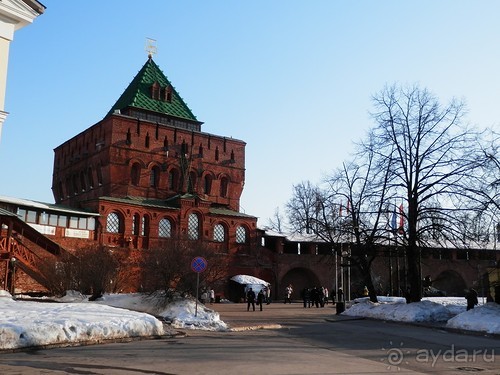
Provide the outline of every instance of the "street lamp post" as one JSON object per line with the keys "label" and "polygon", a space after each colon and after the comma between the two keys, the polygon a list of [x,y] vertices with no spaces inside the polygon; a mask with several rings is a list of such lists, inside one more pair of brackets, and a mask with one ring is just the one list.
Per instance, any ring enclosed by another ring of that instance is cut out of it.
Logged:
{"label": "street lamp post", "polygon": [[[342,264],[343,268],[347,267],[347,277],[345,281],[346,290],[345,291],[345,297],[346,295],[348,301],[352,300],[351,299],[351,288],[350,275],[351,277],[350,269],[351,265],[350,264],[350,259],[351,251],[350,247],[346,250],[342,251],[342,256],[343,260]],[[344,276],[344,272],[342,272],[342,277],[344,280],[345,274]]]}

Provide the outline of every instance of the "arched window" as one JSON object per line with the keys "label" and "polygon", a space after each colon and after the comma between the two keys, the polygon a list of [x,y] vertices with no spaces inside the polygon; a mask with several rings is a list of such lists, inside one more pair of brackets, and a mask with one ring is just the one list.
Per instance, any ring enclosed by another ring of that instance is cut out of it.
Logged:
{"label": "arched window", "polygon": [[140,177],[141,169],[140,165],[138,163],[134,163],[132,166],[131,171],[131,184],[135,186],[138,186],[140,181]]}
{"label": "arched window", "polygon": [[188,187],[188,192],[192,193],[195,192],[196,188],[196,183],[197,177],[195,172],[193,171],[192,170],[189,174]]}
{"label": "arched window", "polygon": [[219,242],[224,242],[226,237],[225,232],[225,227],[221,224],[217,224],[214,226],[213,239],[214,241]]}
{"label": "arched window", "polygon": [[199,218],[197,214],[193,213],[189,215],[188,220],[188,238],[191,240],[195,240],[199,239],[199,234],[200,230],[199,225]]}
{"label": "arched window", "polygon": [[204,179],[204,192],[205,194],[209,194],[211,193],[212,181],[212,176],[210,175],[206,175]]}
{"label": "arched window", "polygon": [[132,218],[132,231],[133,235],[139,235],[140,224],[140,215],[138,214],[134,214]]}
{"label": "arched window", "polygon": [[107,216],[106,227],[106,231],[109,233],[120,233],[121,223],[120,217],[118,213],[114,212],[112,212]]}
{"label": "arched window", "polygon": [[236,229],[236,243],[238,243],[242,244],[247,242],[247,232],[244,226],[238,226]]}
{"label": "arched window", "polygon": [[172,234],[172,225],[170,220],[166,218],[162,218],[159,223],[159,227],[158,236],[162,238],[170,238]]}
{"label": "arched window", "polygon": [[142,218],[141,235],[144,236],[149,236],[149,216],[143,216]]}
{"label": "arched window", "polygon": [[171,169],[169,173],[169,189],[173,191],[174,191],[178,190],[179,180],[179,173],[177,169]]}
{"label": "arched window", "polygon": [[153,187],[158,187],[159,181],[159,175],[160,171],[158,166],[153,166],[150,173],[150,186]]}
{"label": "arched window", "polygon": [[228,180],[226,177],[222,177],[220,181],[220,196],[222,197],[226,197],[227,195],[228,184]]}

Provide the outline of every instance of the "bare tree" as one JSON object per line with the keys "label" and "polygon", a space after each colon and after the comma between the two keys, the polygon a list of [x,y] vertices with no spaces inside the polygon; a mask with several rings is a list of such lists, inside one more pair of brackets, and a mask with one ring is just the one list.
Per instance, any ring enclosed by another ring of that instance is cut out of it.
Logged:
{"label": "bare tree", "polygon": [[278,206],[275,210],[273,218],[270,218],[268,222],[268,228],[275,231],[279,233],[283,233],[284,227],[283,221],[284,221],[283,217],[280,212]]}
{"label": "bare tree", "polygon": [[93,300],[101,296],[105,292],[112,291],[116,284],[116,279],[119,269],[119,264],[117,259],[108,248],[98,245],[93,245],[80,249],[74,254],[69,254],[63,258],[46,260],[40,268],[47,282],[46,287],[55,295],[62,295],[68,290],[77,290],[84,294],[90,294],[89,299]]}
{"label": "bare tree", "polygon": [[465,235],[463,222],[465,213],[470,214],[472,209],[477,213],[481,211],[479,190],[482,185],[480,173],[484,158],[478,145],[482,143],[478,134],[463,124],[465,106],[461,101],[453,100],[445,106],[441,106],[437,98],[428,91],[417,86],[405,87],[394,85],[385,88],[373,98],[374,108],[372,116],[376,124],[370,135],[371,142],[365,144],[365,149],[375,155],[376,163],[381,171],[388,170],[388,187],[391,198],[402,204],[405,223],[401,231],[401,245],[405,248],[408,258],[410,290],[410,301],[419,301],[422,295],[420,265],[420,246],[462,246],[474,238]]}
{"label": "bare tree", "polygon": [[316,226],[318,222],[317,217],[320,213],[320,205],[323,200],[321,196],[322,193],[319,187],[315,186],[309,181],[305,181],[293,186],[293,190],[292,197],[286,205],[286,210],[289,223],[293,231],[305,234],[311,234],[316,232],[314,226]]}
{"label": "bare tree", "polygon": [[378,253],[377,247],[384,243],[384,239],[390,238],[391,232],[388,227],[384,207],[386,195],[387,173],[374,172],[373,163],[373,153],[363,154],[359,164],[355,162],[344,163],[342,167],[328,177],[322,187],[313,186],[309,183],[303,183],[294,187],[294,195],[286,205],[290,223],[296,232],[314,234],[321,240],[331,244],[349,265],[358,268],[369,291],[370,300],[377,302],[377,293],[374,286],[371,270],[371,265]]}
{"label": "bare tree", "polygon": [[171,298],[174,292],[178,292],[182,294],[194,294],[196,290],[196,274],[191,268],[191,261],[196,257],[202,257],[206,259],[207,263],[207,269],[200,273],[200,285],[216,287],[227,277],[228,258],[226,254],[217,253],[209,244],[201,241],[194,241],[185,239],[171,238],[164,246],[154,249],[144,250],[144,255],[141,266],[143,273],[141,284],[146,292],[154,292],[158,290],[162,290],[167,298]]}

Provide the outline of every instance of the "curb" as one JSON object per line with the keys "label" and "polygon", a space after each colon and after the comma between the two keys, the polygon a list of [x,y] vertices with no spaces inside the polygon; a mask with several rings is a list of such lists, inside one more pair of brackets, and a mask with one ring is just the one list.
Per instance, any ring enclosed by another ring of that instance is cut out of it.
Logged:
{"label": "curb", "polygon": [[284,328],[279,324],[262,324],[264,325],[244,326],[236,327],[232,327],[227,330],[230,332],[234,332],[251,331],[265,329],[279,329]]}

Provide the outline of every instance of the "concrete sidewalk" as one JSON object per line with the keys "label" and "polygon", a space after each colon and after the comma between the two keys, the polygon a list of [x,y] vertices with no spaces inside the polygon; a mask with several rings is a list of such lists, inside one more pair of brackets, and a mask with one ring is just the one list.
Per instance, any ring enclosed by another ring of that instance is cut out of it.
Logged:
{"label": "concrete sidewalk", "polygon": [[260,306],[256,305],[256,310],[252,312],[252,308],[247,312],[247,303],[216,303],[206,306],[220,313],[220,319],[226,323],[232,331],[237,331],[259,329],[276,329],[285,326],[291,326],[297,323],[307,321],[330,320],[351,320],[352,317],[336,315],[336,310],[334,305],[330,304],[324,306],[323,308],[319,307],[304,308],[302,302],[294,302],[291,304],[285,304],[282,302],[274,302],[268,305],[264,303],[262,312]]}

